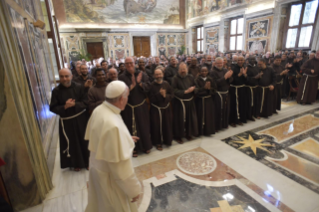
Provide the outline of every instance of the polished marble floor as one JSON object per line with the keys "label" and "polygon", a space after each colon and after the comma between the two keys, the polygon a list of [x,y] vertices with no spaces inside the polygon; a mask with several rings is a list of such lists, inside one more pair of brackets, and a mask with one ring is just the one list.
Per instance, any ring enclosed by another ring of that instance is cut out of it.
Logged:
{"label": "polished marble floor", "polygon": [[[222,131],[210,137],[201,137],[181,145],[175,142],[169,147],[160,152],[154,149],[149,155],[141,155],[133,160],[136,173],[143,186],[143,195],[139,202],[139,211],[156,212],[160,211],[179,212],[193,212],[242,211],[249,212],[284,211],[319,212],[319,120],[318,115],[319,103],[303,106],[291,103],[287,103],[279,114],[266,119],[250,122],[242,126]],[[74,172],[67,169],[60,170],[59,152],[56,150],[53,178],[54,189],[47,196],[46,200],[41,205],[28,209],[23,212],[51,212],[62,211],[83,212],[87,203],[87,191],[88,171]]]}

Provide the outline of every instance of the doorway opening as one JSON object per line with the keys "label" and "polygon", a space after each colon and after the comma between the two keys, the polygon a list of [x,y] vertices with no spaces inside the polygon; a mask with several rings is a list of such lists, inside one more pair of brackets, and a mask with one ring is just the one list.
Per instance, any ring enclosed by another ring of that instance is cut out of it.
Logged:
{"label": "doorway opening", "polygon": [[93,60],[98,59],[102,57],[104,58],[103,43],[104,42],[87,42],[87,51],[89,55],[90,53],[91,57],[91,62],[93,62]]}
{"label": "doorway opening", "polygon": [[141,57],[139,56],[148,57],[151,55],[150,38],[151,37],[140,36],[142,37],[135,37],[134,35],[133,39],[134,51],[134,56]]}

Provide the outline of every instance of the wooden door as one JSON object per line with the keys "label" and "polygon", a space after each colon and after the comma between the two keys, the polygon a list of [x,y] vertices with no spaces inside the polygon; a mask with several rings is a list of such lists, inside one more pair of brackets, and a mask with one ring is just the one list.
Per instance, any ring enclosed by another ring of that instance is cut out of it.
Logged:
{"label": "wooden door", "polygon": [[149,57],[151,55],[150,42],[150,37],[133,37],[134,51],[134,55],[138,57],[142,56],[147,57]]}
{"label": "wooden door", "polygon": [[91,53],[91,61],[95,59],[98,59],[102,57],[104,58],[103,43],[101,42],[94,42],[90,43],[87,43],[87,50],[90,55]]}

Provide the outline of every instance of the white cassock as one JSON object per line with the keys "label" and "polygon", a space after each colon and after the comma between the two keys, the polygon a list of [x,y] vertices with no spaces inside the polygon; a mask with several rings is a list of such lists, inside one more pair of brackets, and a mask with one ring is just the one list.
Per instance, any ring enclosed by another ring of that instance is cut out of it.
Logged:
{"label": "white cassock", "polygon": [[88,123],[86,131],[85,139],[89,140],[90,160],[88,198],[88,205],[85,212],[138,212],[136,203],[131,203],[131,199],[135,197],[141,193],[141,185],[136,176],[133,167],[131,159],[132,154],[135,144],[120,114],[121,110],[108,102],[104,101],[101,105],[96,108],[93,112]]}

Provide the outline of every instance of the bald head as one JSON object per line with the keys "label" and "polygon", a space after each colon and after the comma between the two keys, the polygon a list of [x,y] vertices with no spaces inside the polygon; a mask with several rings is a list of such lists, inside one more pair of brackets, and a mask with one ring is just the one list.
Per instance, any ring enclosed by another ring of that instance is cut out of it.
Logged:
{"label": "bald head", "polygon": [[237,62],[238,66],[241,67],[244,65],[245,61],[244,57],[243,56],[239,56]]}
{"label": "bald head", "polygon": [[110,68],[108,74],[108,78],[111,82],[112,81],[118,80],[118,73],[116,69],[114,68]]}
{"label": "bald head", "polygon": [[71,82],[73,75],[72,77],[72,73],[68,68],[64,68],[60,70],[59,69],[59,73],[60,83],[65,87],[69,87],[71,86]]}

